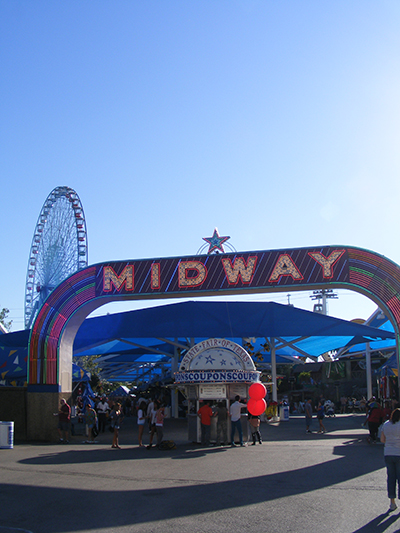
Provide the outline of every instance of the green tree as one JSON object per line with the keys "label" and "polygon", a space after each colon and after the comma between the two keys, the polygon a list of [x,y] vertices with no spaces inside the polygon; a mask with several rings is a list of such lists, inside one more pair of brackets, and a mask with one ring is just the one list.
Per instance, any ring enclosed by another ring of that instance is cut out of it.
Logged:
{"label": "green tree", "polygon": [[8,316],[9,312],[9,309],[5,308],[2,308],[0,312],[0,323],[4,326],[7,331],[10,331],[11,329],[12,324],[12,320],[8,321],[6,320]]}
{"label": "green tree", "polygon": [[96,392],[100,392],[102,387],[102,381],[100,377],[100,373],[102,369],[100,368],[98,360],[99,356],[84,356],[75,358],[75,363],[89,373],[91,377],[90,382],[92,389]]}
{"label": "green tree", "polygon": [[310,383],[311,381],[311,373],[309,372],[301,372],[298,377],[299,381],[302,383]]}

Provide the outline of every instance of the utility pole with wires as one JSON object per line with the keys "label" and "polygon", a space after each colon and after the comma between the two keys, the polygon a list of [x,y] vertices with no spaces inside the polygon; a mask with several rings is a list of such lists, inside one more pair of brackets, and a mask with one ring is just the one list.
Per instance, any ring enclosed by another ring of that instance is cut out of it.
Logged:
{"label": "utility pole with wires", "polygon": [[334,293],[332,289],[323,289],[319,290],[313,291],[313,294],[309,297],[313,300],[319,300],[314,306],[313,311],[320,314],[327,315],[327,299],[331,298],[338,299],[338,294]]}

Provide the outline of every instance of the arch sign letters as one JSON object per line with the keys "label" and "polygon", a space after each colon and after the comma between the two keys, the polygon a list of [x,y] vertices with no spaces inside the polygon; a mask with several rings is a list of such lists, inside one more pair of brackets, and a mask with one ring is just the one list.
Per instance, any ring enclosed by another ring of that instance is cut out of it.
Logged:
{"label": "arch sign letters", "polygon": [[84,319],[95,309],[109,302],[134,299],[193,297],[220,295],[303,290],[331,287],[355,290],[369,297],[387,313],[393,323],[398,340],[400,327],[400,267],[385,257],[370,251],[358,248],[338,246],[324,246],[319,247],[209,255],[110,262],[90,266],[70,276],[53,291],[40,310],[31,332],[29,351],[28,391],[69,392],[72,386],[71,363],[74,337]]}

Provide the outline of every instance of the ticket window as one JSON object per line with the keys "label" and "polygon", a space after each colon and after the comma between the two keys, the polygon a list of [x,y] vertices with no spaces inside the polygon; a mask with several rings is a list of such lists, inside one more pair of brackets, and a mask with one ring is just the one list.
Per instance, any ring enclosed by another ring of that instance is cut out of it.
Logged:
{"label": "ticket window", "polygon": [[[195,408],[189,411],[188,420],[188,440],[197,443],[201,442],[201,424],[200,419],[197,415],[197,412],[200,407],[202,402],[199,400],[191,402]],[[242,409],[241,419],[244,442],[247,442],[249,435],[247,412],[245,409]],[[210,439],[211,443],[215,443],[217,439],[217,417],[213,417],[211,420],[211,430]],[[228,414],[227,425],[226,443],[230,443],[231,429],[230,418]],[[209,400],[214,406],[220,401],[224,401],[226,405],[229,414],[230,400],[226,398],[225,399]],[[236,434],[235,438],[237,439],[238,435]]]}
{"label": "ticket window", "polygon": [[[231,402],[233,402],[236,395],[238,395],[242,398],[246,398],[248,388],[246,384],[242,384],[228,385],[224,384],[213,389],[214,385],[192,385],[187,389],[188,405],[188,441],[197,443],[201,441],[201,423],[197,413],[203,401],[210,401],[212,406],[216,406],[217,403],[222,401],[226,403],[228,413]],[[247,419],[247,411],[243,407],[241,417],[243,437],[245,443],[248,439],[249,431]],[[211,418],[211,434],[210,439],[212,443],[216,442],[217,434],[217,417]],[[230,418],[228,414],[227,435],[228,442],[230,442],[231,429]],[[217,393],[216,397],[212,395],[214,389]]]}
{"label": "ticket window", "polygon": [[[188,405],[188,440],[192,442],[201,442],[201,423],[200,419],[197,415],[198,410],[204,401],[209,401],[212,408],[220,401],[226,402],[227,408],[229,411],[229,401],[226,399],[221,400],[221,399],[216,400],[208,398],[210,399],[194,400],[189,400]],[[212,443],[216,441],[217,431],[217,417],[211,417],[211,432],[210,439]]]}

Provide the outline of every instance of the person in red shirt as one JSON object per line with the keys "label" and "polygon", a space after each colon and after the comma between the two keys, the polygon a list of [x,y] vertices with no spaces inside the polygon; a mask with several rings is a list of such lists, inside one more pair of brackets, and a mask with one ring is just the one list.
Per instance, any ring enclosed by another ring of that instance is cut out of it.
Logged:
{"label": "person in red shirt", "polygon": [[377,402],[375,397],[372,397],[367,404],[367,420],[369,432],[368,442],[373,444],[377,442],[378,431],[379,427],[383,420],[384,412],[379,402]]}
{"label": "person in red shirt", "polygon": [[212,410],[208,401],[205,401],[203,406],[199,408],[197,414],[200,419],[201,423],[201,446],[210,446],[211,421],[211,417],[215,416]]}
{"label": "person in red shirt", "polygon": [[391,405],[391,401],[389,400],[387,400],[383,402],[383,418],[384,418],[383,422],[384,422],[390,419],[392,411]]}

